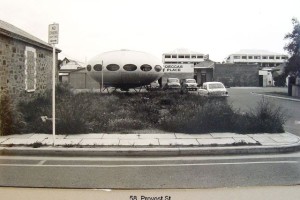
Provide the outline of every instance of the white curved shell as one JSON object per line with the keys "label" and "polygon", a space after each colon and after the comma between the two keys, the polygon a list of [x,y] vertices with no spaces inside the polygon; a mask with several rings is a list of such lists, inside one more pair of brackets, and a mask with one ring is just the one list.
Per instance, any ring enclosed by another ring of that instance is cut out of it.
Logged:
{"label": "white curved shell", "polygon": [[[88,63],[90,66],[90,70],[91,71],[87,70],[88,74],[95,80],[100,83],[102,82],[102,71],[95,71],[94,66],[103,62],[103,81],[105,86],[110,86],[122,88],[138,87],[139,86],[147,85],[154,81],[159,79],[163,74],[163,69],[158,72],[154,69],[156,65],[162,68],[162,64],[160,60],[150,54],[142,52],[127,50],[117,50],[103,53],[91,59]],[[126,71],[123,67],[127,64],[132,64],[137,66],[137,69],[134,71]],[[106,67],[111,64],[115,64],[121,67],[116,71],[109,71]],[[149,65],[153,68],[149,71],[142,71],[140,67],[143,65]]]}

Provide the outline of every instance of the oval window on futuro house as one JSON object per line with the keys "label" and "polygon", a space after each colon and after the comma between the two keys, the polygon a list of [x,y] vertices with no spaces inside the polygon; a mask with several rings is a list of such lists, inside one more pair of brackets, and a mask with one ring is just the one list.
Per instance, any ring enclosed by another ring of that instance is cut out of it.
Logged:
{"label": "oval window on futuro house", "polygon": [[153,68],[155,68],[155,71],[160,72],[162,69],[163,68],[159,65],[157,65]]}
{"label": "oval window on futuro house", "polygon": [[123,66],[124,70],[129,71],[135,71],[137,68],[137,66],[133,64],[127,64]]}
{"label": "oval window on futuro house", "polygon": [[91,65],[87,65],[87,69],[86,67],[87,71],[91,71]]}
{"label": "oval window on futuro house", "polygon": [[102,65],[100,64],[95,64],[97,65],[93,65],[95,66],[93,67],[95,71],[102,71]]}
{"label": "oval window on futuro house", "polygon": [[146,64],[143,65],[139,68],[143,71],[150,71],[152,68],[150,65]]}
{"label": "oval window on futuro house", "polygon": [[120,69],[120,66],[116,64],[110,64],[106,66],[107,70],[112,71],[116,71]]}

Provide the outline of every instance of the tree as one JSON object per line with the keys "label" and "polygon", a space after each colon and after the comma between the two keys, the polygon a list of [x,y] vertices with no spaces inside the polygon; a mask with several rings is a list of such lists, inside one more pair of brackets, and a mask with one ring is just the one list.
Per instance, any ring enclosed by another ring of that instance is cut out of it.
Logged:
{"label": "tree", "polygon": [[293,18],[292,21],[293,26],[293,30],[292,32],[285,35],[284,39],[290,40],[288,41],[290,42],[286,44],[284,48],[290,55],[290,57],[287,63],[287,65],[285,69],[285,75],[300,73],[300,26],[299,21],[295,18]]}

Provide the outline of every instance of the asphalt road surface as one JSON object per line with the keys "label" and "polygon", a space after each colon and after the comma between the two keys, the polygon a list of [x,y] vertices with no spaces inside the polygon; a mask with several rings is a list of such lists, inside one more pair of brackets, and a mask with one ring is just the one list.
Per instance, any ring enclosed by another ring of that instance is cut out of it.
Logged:
{"label": "asphalt road surface", "polygon": [[195,157],[141,158],[137,157],[117,158],[102,157],[96,158],[58,157],[14,157],[4,156],[0,157],[0,186],[11,187],[67,188],[138,189],[181,189],[237,187],[260,186],[277,186],[296,185],[300,184],[300,153],[291,153],[293,154],[243,156]]}
{"label": "asphalt road surface", "polygon": [[228,91],[230,96],[227,101],[232,104],[234,108],[239,109],[242,111],[247,111],[256,107],[263,97],[264,98],[272,103],[276,106],[280,106],[287,116],[287,120],[285,126],[285,130],[296,135],[300,136],[300,102],[292,101],[285,99],[280,99],[266,96],[258,95],[259,93],[278,92],[287,92],[287,88],[276,88],[271,87],[269,88],[229,88]]}

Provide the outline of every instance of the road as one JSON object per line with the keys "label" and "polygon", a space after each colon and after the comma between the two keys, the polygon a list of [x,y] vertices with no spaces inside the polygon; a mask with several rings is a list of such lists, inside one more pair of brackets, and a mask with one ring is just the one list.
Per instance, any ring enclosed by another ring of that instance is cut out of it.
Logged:
{"label": "road", "polygon": [[240,187],[257,186],[273,186],[296,185],[300,184],[300,153],[291,153],[293,154],[270,155],[225,156],[213,157],[206,156],[198,157],[173,157],[153,158],[149,157],[145,158],[135,157],[120,158],[112,157],[83,158],[71,157],[16,157],[4,156],[0,157],[0,186],[11,187],[31,187],[54,188],[95,188],[126,189],[147,189],[206,188]]}
{"label": "road", "polygon": [[271,87],[267,88],[229,88],[228,90],[230,97],[228,98],[229,102],[233,105],[233,107],[237,109],[241,109],[241,111],[247,111],[250,109],[254,109],[263,97],[276,105],[281,107],[283,111],[287,113],[287,121],[285,125],[285,130],[296,135],[300,136],[300,102],[292,101],[284,99],[273,98],[267,96],[257,95],[257,93],[274,92],[287,92],[287,88],[276,88]]}

